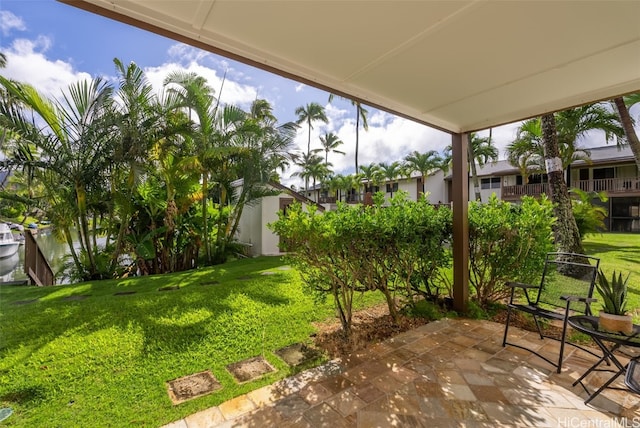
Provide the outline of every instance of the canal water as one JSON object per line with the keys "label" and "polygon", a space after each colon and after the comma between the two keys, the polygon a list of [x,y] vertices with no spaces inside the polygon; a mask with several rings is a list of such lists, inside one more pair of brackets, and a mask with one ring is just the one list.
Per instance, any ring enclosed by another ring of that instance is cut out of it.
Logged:
{"label": "canal water", "polygon": [[[56,274],[64,262],[64,256],[69,254],[68,245],[64,242],[59,242],[48,229],[41,229],[36,236],[36,240],[39,246],[49,263]],[[0,283],[27,279],[24,269],[24,244],[19,247],[18,253],[8,258],[0,259]],[[56,283],[59,284],[69,283],[68,278],[64,278],[56,277]]]}

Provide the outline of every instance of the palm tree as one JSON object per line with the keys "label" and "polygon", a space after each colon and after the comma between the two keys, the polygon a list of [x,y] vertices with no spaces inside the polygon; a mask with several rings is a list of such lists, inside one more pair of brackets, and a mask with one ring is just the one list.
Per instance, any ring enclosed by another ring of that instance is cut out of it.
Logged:
{"label": "palm tree", "polygon": [[323,136],[320,136],[320,139],[322,147],[321,149],[315,149],[313,152],[315,153],[323,151],[325,152],[325,165],[329,166],[328,165],[328,156],[329,152],[345,155],[345,153],[336,149],[343,143],[335,133],[327,133]]}
{"label": "palm tree", "polygon": [[[564,169],[568,169],[571,163],[577,160],[589,161],[590,150],[578,147],[577,142],[591,131],[596,130],[604,131],[606,143],[617,138],[619,144],[624,134],[618,117],[602,104],[592,104],[555,113],[559,157]],[[507,158],[513,166],[518,167],[525,178],[531,173],[541,174],[545,172],[544,155],[544,145],[542,127],[540,117],[524,121],[518,129],[515,140],[506,147]]]}
{"label": "palm tree", "polygon": [[378,185],[384,178],[379,164],[372,163],[367,166],[360,166],[360,172],[362,176],[365,181],[365,192],[372,192],[374,186]]}
{"label": "palm tree", "polygon": [[[584,155],[586,151],[577,148],[577,141],[592,130],[599,130],[604,131],[607,142],[617,137],[619,142],[624,133],[617,116],[601,104],[591,104],[543,116],[540,120],[540,128],[527,120],[527,132],[531,131],[531,135],[519,132],[518,136],[523,136],[522,140],[534,143],[530,153],[536,153],[529,159],[543,159],[549,182],[549,186],[557,220],[555,227],[555,236],[558,247],[561,251],[576,252],[582,252],[582,246],[580,237],[572,211],[567,185],[563,172],[571,163],[575,159]],[[510,153],[510,157],[524,157],[525,151],[520,146],[518,150],[519,156]],[[540,141],[543,151],[540,157]],[[535,135],[539,128],[541,135]],[[510,151],[515,154],[515,149]]]}
{"label": "palm tree", "polygon": [[477,201],[481,201],[480,185],[477,173],[476,162],[479,166],[483,166],[490,161],[495,163],[498,159],[498,149],[494,146],[490,136],[488,137],[480,137],[475,133],[467,133],[468,140],[469,162],[474,184],[475,197]]}
{"label": "palm tree", "polygon": [[271,106],[266,100],[258,99],[253,102],[250,108],[248,121],[256,126],[238,135],[238,143],[247,149],[239,156],[236,168],[237,174],[244,181],[239,193],[235,199],[225,238],[227,245],[235,237],[244,208],[264,196],[271,196],[274,192],[267,186],[268,182],[276,178],[276,170],[285,170],[290,159],[288,154],[298,126],[291,122],[278,125]]}
{"label": "palm tree", "polygon": [[[467,135],[468,139],[468,162],[474,184],[475,195],[475,199],[480,201],[481,197],[476,168],[476,164],[482,166],[490,162],[496,162],[498,159],[498,150],[493,144],[491,137],[478,137],[476,133],[471,133]],[[441,169],[446,173],[450,167],[452,160],[452,148],[450,144],[445,148]]]}
{"label": "palm tree", "polygon": [[117,94],[115,107],[116,121],[119,130],[118,137],[114,142],[112,161],[111,197],[114,202],[110,215],[111,221],[115,221],[117,215],[119,227],[111,263],[114,270],[125,243],[125,234],[129,225],[129,220],[133,214],[132,196],[135,189],[148,170],[148,153],[153,144],[167,136],[165,123],[169,111],[174,107],[168,102],[163,106],[153,92],[153,88],[142,70],[134,63],[125,66],[117,57],[114,61],[119,79],[119,88]]}
{"label": "palm tree", "polygon": [[331,171],[329,170],[328,165],[321,163],[316,163],[308,166],[307,172],[308,176],[312,179],[313,183],[313,189],[315,189],[317,194],[316,201],[319,201],[319,196],[320,190],[316,188],[316,184],[318,180],[323,182],[325,178],[329,175]]}
{"label": "palm tree", "polygon": [[[168,93],[176,99],[176,103],[184,109],[189,117],[195,115],[196,125],[192,135],[194,152],[191,161],[191,167],[199,172],[201,176],[201,199],[202,237],[206,260],[209,264],[213,262],[211,249],[209,225],[209,200],[211,173],[217,163],[223,162],[233,152],[228,148],[221,148],[221,142],[224,138],[220,136],[219,127],[220,122],[230,123],[237,118],[237,111],[218,113],[218,101],[214,95],[214,90],[209,86],[204,78],[195,74],[179,71],[169,74],[164,81],[164,85]],[[233,133],[232,129],[228,129],[222,132]],[[221,190],[223,200],[225,197],[225,191]],[[233,129],[234,124],[228,126]]]}
{"label": "palm tree", "polygon": [[634,156],[639,175],[640,173],[640,141],[634,129],[634,122],[629,113],[629,109],[634,105],[640,103],[640,92],[623,97],[618,97],[613,100],[616,110],[620,118],[621,123],[625,133],[627,141],[631,149]]}
{"label": "palm tree", "polygon": [[[0,83],[10,95],[32,114],[28,120],[25,115],[14,115],[4,124],[18,134],[29,129],[30,135],[26,135],[42,154],[38,165],[42,172],[41,176],[46,182],[47,195],[53,210],[61,204],[66,204],[64,212],[72,218],[60,219],[59,227],[66,240],[78,271],[85,279],[98,278],[100,274],[96,259],[98,249],[94,245],[95,241],[89,231],[89,219],[92,213],[90,204],[92,191],[101,188],[109,162],[107,155],[114,137],[112,99],[113,87],[99,78],[70,85],[60,101],[50,101],[29,85],[13,82],[0,76]],[[72,240],[70,225],[77,226],[80,249],[87,259],[86,266],[81,263]]]}
{"label": "palm tree", "polygon": [[325,113],[324,108],[319,103],[311,102],[305,106],[301,106],[295,109],[295,113],[299,118],[295,121],[299,125],[305,122],[308,126],[308,144],[307,155],[311,154],[310,144],[311,140],[311,131],[313,128],[313,122],[319,122],[328,123],[328,119]]}
{"label": "palm tree", "polygon": [[405,164],[409,170],[409,174],[415,171],[421,173],[422,187],[422,192],[424,195],[425,189],[425,177],[432,171],[440,167],[442,160],[438,153],[434,150],[431,150],[424,153],[420,153],[415,151],[405,157]]}
{"label": "palm tree", "polygon": [[[359,170],[358,156],[359,150],[359,136],[360,122],[362,122],[362,128],[366,131],[368,131],[368,119],[367,121],[368,112],[362,105],[359,101],[351,100],[351,104],[356,107],[356,120],[355,129],[356,133],[355,150],[355,172],[357,173]],[[335,94],[330,94],[329,99],[330,103],[333,99]]]}
{"label": "palm tree", "polygon": [[291,175],[293,176],[297,176],[305,180],[305,192],[308,192],[308,187],[309,179],[314,178],[310,171],[314,170],[315,166],[322,163],[323,159],[316,154],[312,153],[308,154],[303,153],[297,157],[296,164],[300,167],[300,171],[297,172]]}
{"label": "palm tree", "polygon": [[523,179],[527,185],[530,173],[541,173],[545,170],[543,169],[544,149],[542,139],[542,133],[541,122],[539,118],[534,119],[530,119],[522,123],[518,129],[515,140],[507,145],[506,150],[507,159],[511,165],[518,168]]}
{"label": "palm tree", "polygon": [[379,164],[383,177],[388,180],[388,183],[390,187],[390,197],[393,198],[393,186],[397,177],[398,177],[401,171],[401,166],[400,162],[396,161],[390,164],[384,163]]}
{"label": "palm tree", "polygon": [[556,245],[559,251],[582,254],[584,253],[582,246],[580,234],[574,217],[572,211],[572,206],[566,183],[564,179],[562,166],[559,160],[558,139],[558,133],[556,129],[556,123],[554,114],[548,114],[541,117],[542,135],[544,146],[545,162],[547,165],[547,172],[551,194],[551,198],[554,203],[554,213],[557,220],[554,225]]}

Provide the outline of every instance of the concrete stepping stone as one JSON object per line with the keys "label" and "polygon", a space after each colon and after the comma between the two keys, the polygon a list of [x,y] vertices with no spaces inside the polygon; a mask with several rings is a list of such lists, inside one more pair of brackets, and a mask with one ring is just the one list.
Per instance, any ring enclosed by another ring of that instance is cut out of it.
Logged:
{"label": "concrete stepping stone", "polygon": [[68,296],[63,298],[62,300],[69,301],[78,301],[83,300],[89,297],[91,297],[91,295],[71,295],[73,296]]}
{"label": "concrete stepping stone", "polygon": [[288,265],[284,265],[277,268],[278,269],[283,271],[287,271],[292,269],[292,267]]}
{"label": "concrete stepping stone", "polygon": [[259,378],[265,375],[265,374],[277,371],[263,356],[258,356],[227,365],[226,367],[238,383],[248,382]]}
{"label": "concrete stepping stone", "polygon": [[167,286],[159,288],[158,291],[171,291],[178,290],[181,288],[177,285],[173,285],[175,286]]}
{"label": "concrete stepping stone", "polygon": [[211,280],[209,281],[203,281],[199,284],[202,286],[220,285],[220,282],[216,280]]}
{"label": "concrete stepping stone", "polygon": [[269,271],[264,271],[266,272],[262,272],[261,275],[266,276],[275,275],[276,273],[277,272]]}
{"label": "concrete stepping stone", "polygon": [[168,394],[174,405],[202,396],[212,393],[221,389],[222,385],[212,373],[208,370],[172,380],[167,382],[167,388]]}
{"label": "concrete stepping stone", "polygon": [[114,296],[120,296],[136,294],[138,292],[134,291],[122,291],[114,293]]}
{"label": "concrete stepping stone", "polygon": [[243,275],[245,276],[241,276],[237,278],[238,280],[242,281],[246,281],[252,279],[252,276],[248,275]]}
{"label": "concrete stepping stone", "polygon": [[296,343],[276,350],[275,353],[290,366],[293,367],[300,365],[317,358],[321,355],[319,351],[309,347],[301,343]]}
{"label": "concrete stepping stone", "polygon": [[25,305],[37,302],[40,299],[36,298],[35,298],[33,299],[17,301],[16,301],[11,304],[15,305]]}

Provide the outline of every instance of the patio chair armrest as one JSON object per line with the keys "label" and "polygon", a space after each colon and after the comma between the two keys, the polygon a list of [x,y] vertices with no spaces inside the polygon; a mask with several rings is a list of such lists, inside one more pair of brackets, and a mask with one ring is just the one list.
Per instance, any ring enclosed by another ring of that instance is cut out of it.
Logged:
{"label": "patio chair armrest", "polygon": [[578,296],[569,295],[565,295],[560,297],[562,301],[563,300],[571,302],[582,302],[590,304],[598,301],[598,299],[594,298],[589,298]]}
{"label": "patio chair armrest", "polygon": [[539,285],[533,285],[524,283],[516,282],[507,282],[506,285],[507,287],[512,288],[532,289],[536,289],[539,288]]}

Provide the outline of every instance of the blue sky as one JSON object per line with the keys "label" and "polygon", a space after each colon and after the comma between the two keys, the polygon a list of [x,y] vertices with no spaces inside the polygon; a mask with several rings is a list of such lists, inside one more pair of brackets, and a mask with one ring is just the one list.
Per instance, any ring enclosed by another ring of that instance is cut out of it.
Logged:
{"label": "blue sky", "polygon": [[[342,149],[347,155],[329,155],[336,173],[349,174],[354,170],[355,124],[354,109],[348,102],[337,98],[332,104],[328,103],[328,93],[314,88],[189,46],[52,0],[0,0],[0,49],[7,57],[7,67],[0,72],[7,77],[29,83],[50,96],[56,97],[73,81],[99,76],[114,80],[115,72],[113,59],[117,57],[126,64],[132,61],[144,69],[150,81],[159,89],[164,78],[171,71],[182,69],[195,72],[203,76],[218,93],[225,70],[228,76],[220,97],[223,102],[233,103],[245,108],[257,97],[267,99],[274,107],[274,111],[280,122],[295,120],[295,108],[315,101],[325,106],[330,123],[316,126],[312,134],[312,148],[319,146],[318,136],[328,132],[335,132],[345,143]],[[400,160],[413,151],[440,150],[451,142],[448,134],[369,107],[369,131],[360,133],[359,164],[364,165],[373,162],[389,162]],[[517,123],[493,129],[493,137],[502,155],[504,146],[514,139]],[[307,129],[301,128],[296,139],[297,150],[306,151]],[[288,177],[293,170],[282,175],[285,184],[301,184]],[[586,146],[603,145],[605,141],[587,141]]]}

